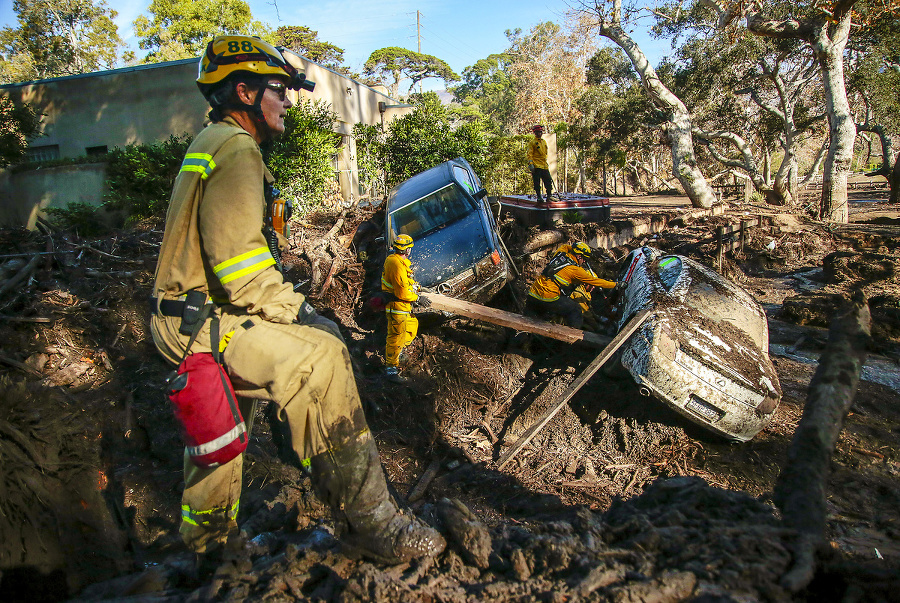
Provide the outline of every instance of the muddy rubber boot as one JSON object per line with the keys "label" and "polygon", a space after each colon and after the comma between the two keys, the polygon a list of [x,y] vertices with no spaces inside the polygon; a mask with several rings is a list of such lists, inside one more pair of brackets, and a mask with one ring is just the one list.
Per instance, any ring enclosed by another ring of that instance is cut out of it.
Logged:
{"label": "muddy rubber boot", "polygon": [[390,366],[386,366],[384,372],[385,378],[389,381],[393,383],[400,384],[404,384],[408,382],[408,379],[400,374],[398,367]]}
{"label": "muddy rubber boot", "polygon": [[370,558],[389,564],[396,564],[438,555],[445,549],[446,542],[440,534],[411,514],[401,511],[389,495],[378,451],[371,434],[367,431],[357,439],[340,445],[334,449],[310,458],[313,484],[320,498],[330,506],[336,519],[344,525],[339,525],[339,537],[343,543]]}

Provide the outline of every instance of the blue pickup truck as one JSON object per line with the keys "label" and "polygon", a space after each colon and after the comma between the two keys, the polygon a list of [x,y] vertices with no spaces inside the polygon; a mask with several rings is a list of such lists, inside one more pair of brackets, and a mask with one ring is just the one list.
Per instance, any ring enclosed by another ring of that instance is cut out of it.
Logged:
{"label": "blue pickup truck", "polygon": [[410,256],[416,280],[422,285],[443,294],[468,301],[483,303],[491,299],[511,278],[508,260],[498,233],[495,219],[486,198],[487,194],[475,172],[465,159],[458,158],[443,163],[410,178],[394,187],[389,193],[385,209],[384,242],[387,253],[398,234],[408,234],[414,239],[414,246]]}

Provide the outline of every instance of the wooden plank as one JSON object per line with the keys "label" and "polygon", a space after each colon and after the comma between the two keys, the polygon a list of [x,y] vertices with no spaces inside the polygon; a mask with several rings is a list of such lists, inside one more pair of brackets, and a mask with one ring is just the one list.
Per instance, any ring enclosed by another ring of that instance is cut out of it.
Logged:
{"label": "wooden plank", "polygon": [[485,306],[434,293],[424,294],[431,302],[431,309],[439,310],[503,326],[552,338],[569,343],[579,343],[594,347],[603,348],[612,340],[608,337],[583,331],[578,329],[556,324]]}
{"label": "wooden plank", "polygon": [[575,380],[555,405],[546,411],[543,416],[527,430],[499,460],[498,470],[502,469],[558,412],[605,363],[634,332],[640,327],[653,310],[648,308],[635,315],[616,336]]}

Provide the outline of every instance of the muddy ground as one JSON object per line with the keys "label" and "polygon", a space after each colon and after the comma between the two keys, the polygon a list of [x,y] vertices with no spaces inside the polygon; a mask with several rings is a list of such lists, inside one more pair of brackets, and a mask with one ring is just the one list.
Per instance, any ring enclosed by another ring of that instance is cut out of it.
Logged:
{"label": "muddy ground", "polygon": [[[0,296],[0,600],[54,601],[59,600],[197,601],[216,600],[407,601],[900,601],[900,370],[899,208],[855,203],[852,224],[837,228],[754,206],[735,207],[725,216],[675,223],[663,234],[638,240],[714,265],[713,226],[760,213],[773,214],[773,224],[754,230],[745,249],[727,257],[723,271],[757,297],[770,317],[771,352],[785,395],[769,426],[748,444],[725,443],[668,411],[611,370],[599,373],[503,471],[496,471],[498,457],[567,387],[597,352],[517,335],[508,330],[433,313],[420,315],[422,336],[411,346],[407,387],[382,381],[383,319],[366,308],[364,285],[378,261],[359,262],[351,242],[357,227],[371,216],[360,209],[344,215],[331,252],[341,257],[326,289],[313,253],[287,255],[288,277],[302,283],[320,313],[339,320],[356,364],[358,385],[397,497],[448,534],[449,550],[431,564],[384,568],[344,554],[333,536],[332,525],[301,472],[277,459],[261,407],[248,453],[239,521],[252,540],[237,559],[202,578],[177,538],[181,482],[181,441],[160,390],[168,368],[154,351],[147,327],[147,302],[162,226],[153,222],[100,239],[86,240],[71,232],[0,231],[3,271]],[[833,458],[828,494],[828,550],[823,551],[815,580],[805,592],[789,593],[778,584],[791,562],[790,538],[770,497],[802,411],[808,383],[827,340],[827,325],[842,296],[856,286],[865,290],[873,315],[873,352]],[[522,250],[537,231],[505,220],[500,230],[525,277],[494,299],[495,306],[511,310],[544,260]],[[323,237],[337,222],[334,213],[310,216],[293,237],[298,250]],[[609,225],[558,225],[568,240],[584,239]],[[33,260],[27,280],[7,286]],[[595,266],[602,276],[616,272],[611,264]]]}

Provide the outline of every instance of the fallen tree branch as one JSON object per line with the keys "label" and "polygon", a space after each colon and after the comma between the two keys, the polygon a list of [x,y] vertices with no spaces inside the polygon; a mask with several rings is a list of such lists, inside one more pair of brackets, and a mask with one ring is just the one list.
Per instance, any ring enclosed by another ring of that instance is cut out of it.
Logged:
{"label": "fallen tree branch", "polygon": [[0,315],[0,320],[3,320],[11,322],[41,323],[51,323],[56,319],[48,317],[24,317],[4,315]]}
{"label": "fallen tree branch", "polygon": [[560,243],[565,239],[565,235],[562,232],[554,230],[550,230],[546,231],[541,231],[527,241],[523,247],[523,253],[530,254],[544,247]]}
{"label": "fallen tree branch", "polygon": [[797,427],[789,450],[787,463],[777,479],[774,490],[774,501],[782,512],[784,524],[798,533],[793,546],[794,562],[790,570],[781,579],[781,585],[793,592],[798,592],[809,584],[815,572],[815,552],[825,544],[826,510],[826,489],[831,458],[845,419],[854,399],[870,339],[870,311],[862,292],[857,290],[848,309],[833,319],[829,333],[829,342],[810,384],[802,417]]}
{"label": "fallen tree branch", "polygon": [[27,280],[35,269],[41,259],[41,255],[36,254],[17,274],[8,280],[6,282],[0,289],[0,299],[9,291],[20,284],[23,281]]}
{"label": "fallen tree branch", "polygon": [[0,363],[16,368],[22,371],[34,376],[43,378],[44,376],[42,373],[37,371],[25,364],[20,362],[4,356],[0,356]]}
{"label": "fallen tree branch", "polygon": [[407,500],[410,504],[422,498],[436,476],[440,468],[440,462],[435,459],[430,464],[416,485],[408,495]]}

